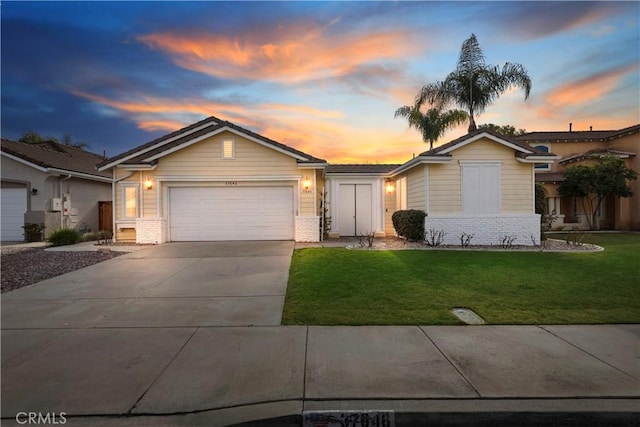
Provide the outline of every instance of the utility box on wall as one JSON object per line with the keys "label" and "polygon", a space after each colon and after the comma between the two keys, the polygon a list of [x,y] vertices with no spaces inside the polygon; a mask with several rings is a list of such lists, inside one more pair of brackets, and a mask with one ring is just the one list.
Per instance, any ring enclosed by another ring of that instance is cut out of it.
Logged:
{"label": "utility box on wall", "polygon": [[60,198],[52,198],[51,201],[51,211],[58,212],[62,210],[62,199]]}

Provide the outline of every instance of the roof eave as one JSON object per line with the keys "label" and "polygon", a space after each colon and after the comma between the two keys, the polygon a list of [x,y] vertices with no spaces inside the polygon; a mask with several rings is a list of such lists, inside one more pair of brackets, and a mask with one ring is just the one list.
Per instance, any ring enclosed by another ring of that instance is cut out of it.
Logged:
{"label": "roof eave", "polygon": [[444,164],[448,163],[452,160],[452,156],[448,155],[440,155],[422,156],[422,155],[416,157],[401,165],[397,168],[389,172],[389,176],[393,177],[410,169],[420,164]]}

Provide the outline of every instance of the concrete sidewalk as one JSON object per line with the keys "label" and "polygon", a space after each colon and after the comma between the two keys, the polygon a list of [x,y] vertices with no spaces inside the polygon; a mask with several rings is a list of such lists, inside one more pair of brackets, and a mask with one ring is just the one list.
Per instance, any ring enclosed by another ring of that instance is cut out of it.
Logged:
{"label": "concrete sidewalk", "polygon": [[226,425],[276,417],[281,425],[299,425],[303,410],[364,409],[395,410],[397,425],[423,425],[429,420],[436,425],[447,425],[446,420],[489,421],[489,425],[507,416],[505,425],[521,424],[525,421],[557,421],[553,414],[572,414],[574,420],[640,423],[640,325],[596,325],[590,326],[402,326],[323,327],[319,326],[89,328],[11,329],[2,331],[2,425],[19,425],[14,418],[20,412],[65,413],[67,425],[133,426],[150,425]]}

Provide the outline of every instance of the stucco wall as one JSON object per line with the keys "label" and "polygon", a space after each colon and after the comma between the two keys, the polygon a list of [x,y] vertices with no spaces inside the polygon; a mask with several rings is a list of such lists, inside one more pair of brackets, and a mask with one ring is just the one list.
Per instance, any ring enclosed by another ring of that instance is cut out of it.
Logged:
{"label": "stucco wall", "polygon": [[[46,236],[50,235],[54,228],[67,227],[79,229],[90,229],[98,232],[98,201],[108,201],[112,200],[111,184],[107,182],[101,182],[78,178],[65,179],[61,175],[46,173],[29,166],[3,156],[1,160],[1,166],[2,180],[18,181],[27,183],[27,204],[28,212],[25,219],[31,221],[40,218],[49,225],[45,231]],[[77,222],[72,222],[70,217],[66,217],[57,212],[52,216],[44,213],[51,210],[51,199],[61,197],[65,194],[69,194],[71,199],[71,207],[77,209]],[[30,194],[32,189],[37,189],[37,195]],[[52,217],[57,215],[57,221],[53,221]]]}

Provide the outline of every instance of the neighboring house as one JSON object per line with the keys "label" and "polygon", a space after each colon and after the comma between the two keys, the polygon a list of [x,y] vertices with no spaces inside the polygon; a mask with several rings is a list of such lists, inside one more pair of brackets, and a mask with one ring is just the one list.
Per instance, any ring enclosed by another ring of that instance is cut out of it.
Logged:
{"label": "neighboring house", "polygon": [[[101,204],[108,209],[112,197],[111,174],[97,171],[95,165],[105,159],[101,156],[73,147],[53,142],[29,143],[22,143],[2,138],[1,143],[1,241],[21,241],[25,238],[23,227],[25,223],[45,224],[45,237],[49,236],[55,229],[68,228],[96,231],[100,229],[100,210]],[[111,224],[108,220],[110,213],[106,213],[102,229],[111,230]]]}
{"label": "neighboring house", "polygon": [[472,245],[498,245],[505,236],[516,236],[515,244],[532,245],[540,241],[540,217],[535,212],[534,167],[537,163],[551,163],[559,157],[549,152],[543,152],[487,129],[479,129],[449,143],[425,152],[401,165],[330,165],[327,169],[328,204],[332,223],[331,236],[368,234],[372,232],[379,236],[394,233],[390,217],[396,210],[417,209],[426,211],[425,229],[445,232],[444,244],[459,244],[461,233],[474,234]]}
{"label": "neighboring house", "polygon": [[320,205],[318,195],[323,185],[323,172],[327,162],[215,117],[210,117],[201,121],[104,161],[98,165],[98,171],[112,173],[114,193],[114,227],[116,240],[143,243],[160,243],[170,241],[271,240],[319,241],[320,233]]}
{"label": "neighboring house", "polygon": [[[640,173],[640,124],[618,130],[590,131],[573,131],[570,125],[570,130],[562,132],[533,132],[514,138],[522,143],[526,143],[539,150],[554,152],[560,156],[558,163],[536,165],[536,180],[544,184],[548,205],[548,212],[557,217],[552,225],[552,229],[588,228],[587,219],[580,202],[573,198],[562,198],[557,191],[560,183],[564,180],[564,172],[567,168],[578,164],[591,163],[600,156],[612,155],[625,160],[626,166]],[[601,229],[640,230],[640,179],[629,183],[634,195],[629,198],[607,197],[598,214]]]}

